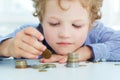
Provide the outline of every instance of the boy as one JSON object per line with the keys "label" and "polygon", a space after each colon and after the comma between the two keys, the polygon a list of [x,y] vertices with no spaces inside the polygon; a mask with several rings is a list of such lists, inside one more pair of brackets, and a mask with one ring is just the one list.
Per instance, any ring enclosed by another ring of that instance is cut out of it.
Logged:
{"label": "boy", "polygon": [[79,61],[84,61],[92,59],[93,60],[101,59],[112,60],[119,60],[120,56],[120,46],[119,48],[120,42],[120,32],[107,28],[101,23],[96,20],[101,18],[100,9],[102,5],[102,0],[34,0],[34,4],[36,11],[34,15],[38,17],[41,23],[42,24],[36,25],[26,25],[17,30],[13,33],[4,38],[1,39],[0,50],[1,56],[12,56],[18,58],[22,57],[29,58],[38,58],[46,48],[50,49],[54,53],[50,59],[46,59],[42,58],[39,60],[42,62],[58,62],[63,63],[67,61],[67,55],[72,52],[79,54]]}

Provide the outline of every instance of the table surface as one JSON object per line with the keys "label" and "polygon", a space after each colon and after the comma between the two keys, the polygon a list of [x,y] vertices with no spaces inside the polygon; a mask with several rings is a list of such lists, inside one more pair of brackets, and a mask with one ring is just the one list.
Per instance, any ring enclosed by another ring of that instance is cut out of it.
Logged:
{"label": "table surface", "polygon": [[[4,60],[0,60],[0,80],[120,80],[120,65],[114,65],[116,64],[120,64],[120,62],[103,62],[95,63],[89,62],[91,63],[80,62],[79,64],[83,65],[83,64],[88,65],[84,67],[72,68],[68,68],[64,65],[66,64],[63,64],[53,63],[56,64],[56,68],[53,68],[47,69],[47,72],[39,72],[38,69],[27,68],[25,69],[16,69],[15,66],[15,60],[11,59],[8,59]],[[27,60],[27,63],[30,65],[39,64],[43,64],[38,61],[40,60]]]}

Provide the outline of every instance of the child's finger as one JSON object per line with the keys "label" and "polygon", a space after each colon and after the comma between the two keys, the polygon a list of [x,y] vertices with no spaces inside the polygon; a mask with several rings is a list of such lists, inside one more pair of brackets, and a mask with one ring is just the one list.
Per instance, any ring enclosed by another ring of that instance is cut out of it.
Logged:
{"label": "child's finger", "polygon": [[64,57],[57,62],[61,63],[66,63],[67,61],[67,56]]}
{"label": "child's finger", "polygon": [[24,30],[25,35],[26,34],[34,37],[41,41],[45,38],[43,36],[36,28],[30,27],[25,29]]}
{"label": "child's finger", "polygon": [[[34,38],[26,35],[27,36],[23,36],[22,41],[23,42],[36,49],[36,50],[43,51],[46,49],[46,46],[42,44],[43,43]],[[30,48],[30,50],[31,50],[31,49]]]}
{"label": "child's finger", "polygon": [[40,62],[47,63],[53,62],[57,62],[60,58],[59,56],[54,54],[54,55],[51,56],[51,58],[47,59],[44,58],[40,59]]}
{"label": "child's finger", "polygon": [[47,59],[43,58],[39,60],[41,61],[40,62],[44,63],[48,63],[55,62],[55,61],[51,59]]}
{"label": "child's finger", "polygon": [[15,57],[21,57],[33,59],[37,59],[38,57],[38,55],[31,54],[28,52],[21,49],[19,49],[18,52],[17,54],[16,52],[17,56]]}

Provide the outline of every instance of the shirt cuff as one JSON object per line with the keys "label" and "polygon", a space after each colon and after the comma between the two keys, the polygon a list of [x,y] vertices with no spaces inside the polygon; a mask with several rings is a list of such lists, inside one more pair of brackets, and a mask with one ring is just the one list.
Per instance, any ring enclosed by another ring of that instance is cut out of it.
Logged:
{"label": "shirt cuff", "polygon": [[11,35],[7,35],[9,36],[1,37],[0,38],[0,44],[5,40],[10,39],[8,38],[13,38],[13,36]]}

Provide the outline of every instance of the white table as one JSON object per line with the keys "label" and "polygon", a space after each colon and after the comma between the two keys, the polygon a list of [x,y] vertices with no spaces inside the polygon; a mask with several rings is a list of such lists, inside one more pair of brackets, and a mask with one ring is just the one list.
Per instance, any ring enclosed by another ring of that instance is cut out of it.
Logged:
{"label": "white table", "polygon": [[[120,66],[116,66],[113,64],[120,64],[120,62],[108,62],[92,63],[88,63],[82,62],[79,64],[84,64],[88,66],[84,67],[74,68],[69,68],[65,67],[65,64],[63,64],[53,63],[57,65],[57,67],[55,68],[47,69],[47,72],[40,72],[36,69],[29,68],[23,69],[16,69],[15,66],[15,60],[9,59],[6,60],[0,61],[0,80],[120,80]],[[40,64],[38,60],[27,60],[27,62],[29,65],[36,64]]]}

